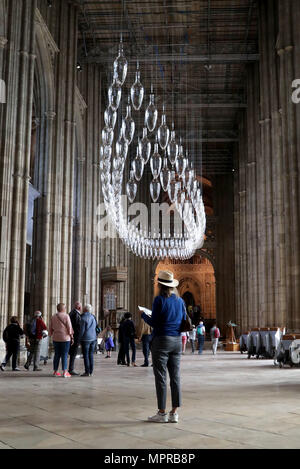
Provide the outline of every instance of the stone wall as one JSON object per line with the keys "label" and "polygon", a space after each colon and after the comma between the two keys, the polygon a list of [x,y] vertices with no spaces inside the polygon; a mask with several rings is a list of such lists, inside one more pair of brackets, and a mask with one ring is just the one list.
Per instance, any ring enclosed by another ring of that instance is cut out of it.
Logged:
{"label": "stone wall", "polygon": [[299,32],[300,4],[297,0],[281,1],[268,0],[260,3],[260,64],[248,66],[248,111],[241,123],[239,157],[239,171],[236,175],[235,205],[236,273],[237,320],[244,329],[255,326],[286,326],[291,330],[300,330],[299,303],[300,299],[299,210],[299,141],[300,108],[291,101],[293,79],[300,77],[300,43]]}

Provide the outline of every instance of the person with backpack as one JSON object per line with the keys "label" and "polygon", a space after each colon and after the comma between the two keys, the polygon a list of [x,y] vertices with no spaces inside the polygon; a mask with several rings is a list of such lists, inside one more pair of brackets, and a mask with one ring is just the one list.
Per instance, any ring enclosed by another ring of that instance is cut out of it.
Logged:
{"label": "person with backpack", "polygon": [[81,376],[85,377],[89,377],[93,375],[94,363],[94,353],[97,342],[97,337],[98,327],[96,317],[92,314],[93,308],[91,304],[86,304],[83,308],[83,313],[81,316],[80,331],[79,338],[81,345],[84,361],[85,372]]}
{"label": "person with backpack", "polygon": [[21,371],[17,366],[17,360],[18,354],[20,347],[20,339],[24,334],[24,330],[20,327],[17,316],[12,316],[10,320],[10,324],[4,329],[3,336],[3,340],[6,345],[6,355],[4,360],[0,366],[1,371],[5,371],[6,364],[12,356],[12,371]]}
{"label": "person with backpack", "polygon": [[33,321],[25,325],[26,342],[26,346],[29,352],[27,360],[24,366],[25,369],[29,371],[30,365],[33,360],[33,371],[43,371],[39,367],[42,339],[48,335],[47,328],[45,323],[42,318],[42,313],[39,311],[35,311],[33,317]]}
{"label": "person with backpack", "polygon": [[213,355],[216,355],[218,344],[218,343],[220,336],[220,331],[216,324],[216,322],[211,329],[210,332],[210,333],[212,344],[212,349]]}
{"label": "person with backpack", "polygon": [[203,350],[205,339],[205,327],[202,320],[197,327],[197,331],[198,349],[198,353],[200,356],[203,352]]}

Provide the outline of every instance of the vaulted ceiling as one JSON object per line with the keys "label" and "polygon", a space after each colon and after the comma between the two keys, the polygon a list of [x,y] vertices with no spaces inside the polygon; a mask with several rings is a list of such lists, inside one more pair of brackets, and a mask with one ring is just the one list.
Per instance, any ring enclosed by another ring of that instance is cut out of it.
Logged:
{"label": "vaulted ceiling", "polygon": [[[258,60],[258,28],[257,5],[255,0],[100,0],[78,0],[80,7],[80,31],[79,60],[82,66],[88,63],[102,63],[107,84],[111,79],[112,62],[117,54],[120,35],[122,31],[125,54],[129,61],[129,72],[125,86],[129,89],[134,80],[136,59],[140,62],[141,80],[145,88],[147,103],[151,82],[153,84],[159,110],[165,101],[169,125],[173,116],[178,135],[181,135],[193,158],[196,166],[203,162],[203,174],[208,177],[212,175],[228,173],[233,170],[233,153],[238,140],[238,126],[240,114],[247,106],[246,85],[247,63]],[[108,87],[104,86],[104,101]]]}

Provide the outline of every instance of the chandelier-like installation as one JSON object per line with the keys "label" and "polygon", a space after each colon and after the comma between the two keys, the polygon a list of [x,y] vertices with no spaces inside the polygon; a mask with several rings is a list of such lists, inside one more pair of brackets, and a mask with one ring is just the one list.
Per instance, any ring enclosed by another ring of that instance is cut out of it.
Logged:
{"label": "chandelier-like installation", "polygon": [[[126,115],[122,117],[121,107],[122,91],[128,72],[128,62],[124,54],[123,42],[121,37],[118,54],[113,64],[113,79],[108,91],[108,106],[104,113],[105,126],[102,131],[102,138],[100,154],[101,183],[105,207],[113,225],[122,241],[136,255],[145,258],[161,259],[166,258],[187,259],[193,256],[196,250],[203,246],[206,222],[205,213],[201,190],[194,168],[188,157],[188,150],[184,151],[182,142],[178,143],[173,122],[171,132],[168,126],[165,106],[163,106],[160,123],[152,84],[148,103],[143,118],[144,123],[142,134],[137,140],[135,158],[126,164],[130,145],[133,145],[135,132],[140,132],[132,115],[132,108],[140,114],[145,93],[141,80],[140,68],[138,61],[134,81],[130,89],[126,109]],[[171,229],[166,233],[163,229],[153,230],[129,222],[123,200],[122,188],[124,188],[128,202],[132,205],[136,198],[138,187],[144,177],[146,165],[150,166],[152,180],[149,185],[149,193],[153,203],[158,203],[160,196],[166,193],[170,203],[170,210],[175,211],[180,221],[179,227]],[[129,177],[126,181],[125,168],[129,167]]]}

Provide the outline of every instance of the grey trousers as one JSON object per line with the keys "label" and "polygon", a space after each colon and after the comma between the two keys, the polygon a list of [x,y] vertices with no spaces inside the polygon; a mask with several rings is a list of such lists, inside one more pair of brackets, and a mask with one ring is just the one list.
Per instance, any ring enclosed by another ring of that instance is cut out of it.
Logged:
{"label": "grey trousers", "polygon": [[153,365],[153,370],[155,378],[156,391],[157,397],[158,409],[166,409],[167,389],[167,368],[169,373],[172,403],[172,407],[180,407],[181,403],[180,376],[180,363],[182,348],[181,336],[158,336],[153,339],[151,348]]}
{"label": "grey trousers", "polygon": [[42,340],[32,339],[34,340],[30,340],[30,346],[29,355],[27,359],[26,366],[30,366],[33,359],[34,365],[34,369],[36,369],[39,367],[40,357],[41,344]]}

